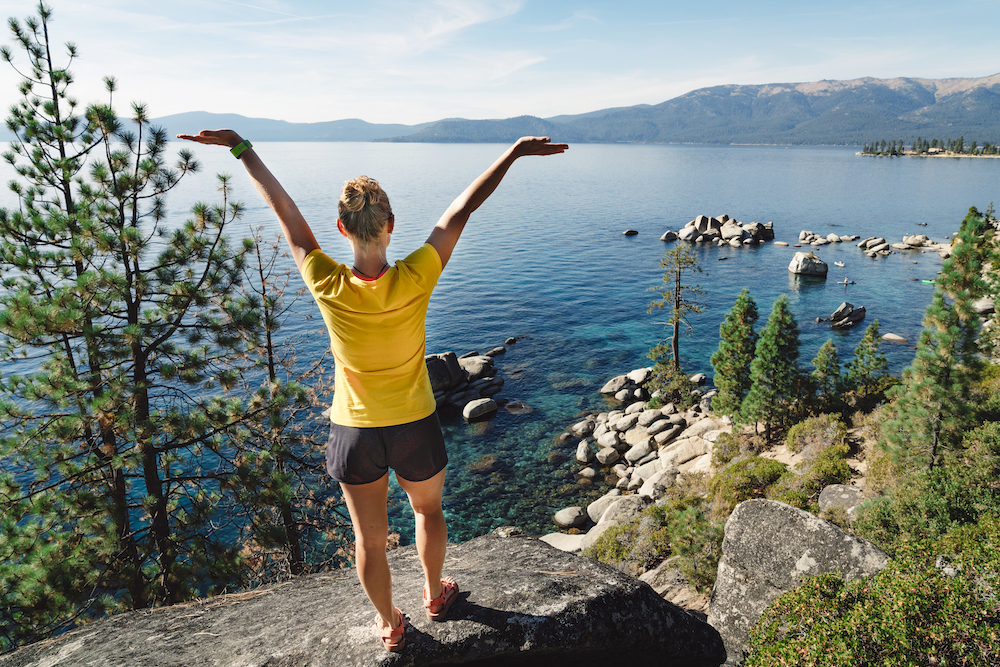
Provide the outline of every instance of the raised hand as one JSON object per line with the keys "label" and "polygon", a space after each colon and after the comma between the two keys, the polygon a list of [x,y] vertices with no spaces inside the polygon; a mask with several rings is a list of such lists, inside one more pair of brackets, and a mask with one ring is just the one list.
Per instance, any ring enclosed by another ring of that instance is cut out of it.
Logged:
{"label": "raised hand", "polygon": [[210,145],[223,145],[232,148],[238,145],[243,140],[235,131],[228,129],[221,129],[219,130],[203,130],[196,135],[180,134],[176,135],[176,138],[192,141],[203,144]]}
{"label": "raised hand", "polygon": [[568,144],[561,143],[557,144],[551,143],[550,137],[521,137],[515,145],[518,155],[548,155],[562,153],[568,149]]}

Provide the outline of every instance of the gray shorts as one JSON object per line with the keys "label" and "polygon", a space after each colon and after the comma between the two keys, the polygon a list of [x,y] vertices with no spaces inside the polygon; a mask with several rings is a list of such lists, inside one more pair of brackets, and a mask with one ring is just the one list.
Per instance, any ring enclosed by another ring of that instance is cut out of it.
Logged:
{"label": "gray shorts", "polygon": [[347,484],[363,484],[376,481],[386,474],[390,467],[405,481],[418,482],[429,479],[444,469],[448,461],[443,437],[437,412],[425,418],[405,424],[382,427],[362,428],[332,424],[326,450],[326,465],[328,473],[337,481]]}

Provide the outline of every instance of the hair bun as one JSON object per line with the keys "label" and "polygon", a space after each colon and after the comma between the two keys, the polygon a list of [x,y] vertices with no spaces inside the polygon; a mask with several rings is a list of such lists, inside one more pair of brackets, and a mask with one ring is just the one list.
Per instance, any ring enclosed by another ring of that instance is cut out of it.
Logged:
{"label": "hair bun", "polygon": [[387,195],[375,179],[362,175],[345,183],[338,205],[341,220],[350,234],[362,241],[372,240],[378,235],[392,214]]}

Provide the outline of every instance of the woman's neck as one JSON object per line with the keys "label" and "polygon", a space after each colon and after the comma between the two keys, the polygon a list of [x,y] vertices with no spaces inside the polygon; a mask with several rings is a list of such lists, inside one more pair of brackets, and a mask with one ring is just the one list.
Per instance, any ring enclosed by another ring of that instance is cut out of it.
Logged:
{"label": "woman's neck", "polygon": [[355,271],[365,277],[374,278],[380,275],[387,265],[386,251],[384,246],[374,244],[370,245],[352,244],[354,252],[354,262],[353,267]]}

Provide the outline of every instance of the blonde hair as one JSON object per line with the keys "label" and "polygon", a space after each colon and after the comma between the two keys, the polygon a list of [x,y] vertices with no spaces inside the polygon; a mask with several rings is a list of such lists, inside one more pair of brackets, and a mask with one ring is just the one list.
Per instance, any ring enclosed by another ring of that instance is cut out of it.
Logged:
{"label": "blonde hair", "polygon": [[344,227],[351,237],[362,243],[370,243],[379,237],[392,215],[392,212],[388,197],[377,181],[363,175],[345,183],[338,205],[339,217]]}

